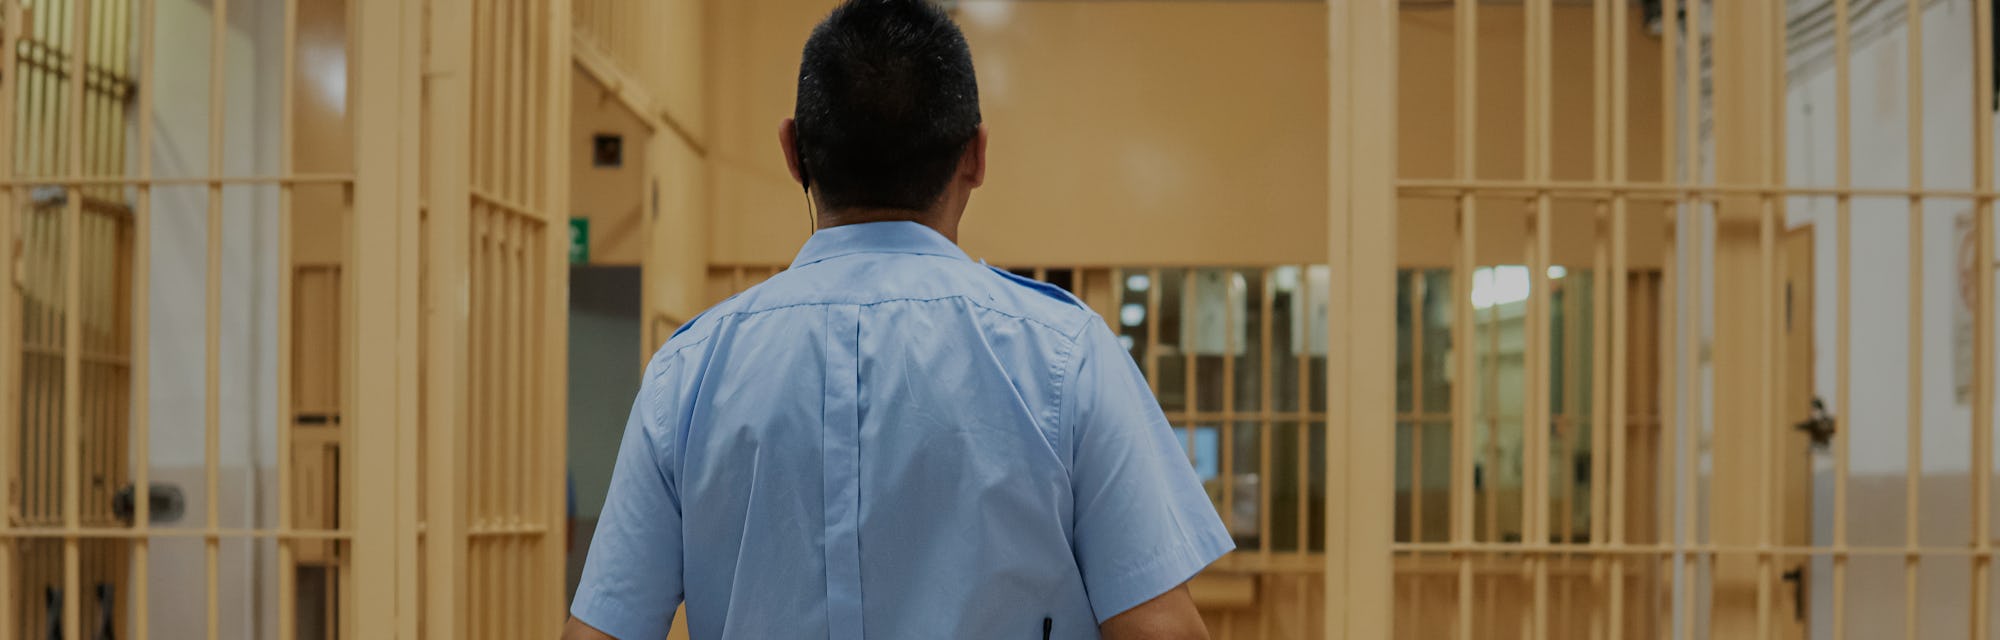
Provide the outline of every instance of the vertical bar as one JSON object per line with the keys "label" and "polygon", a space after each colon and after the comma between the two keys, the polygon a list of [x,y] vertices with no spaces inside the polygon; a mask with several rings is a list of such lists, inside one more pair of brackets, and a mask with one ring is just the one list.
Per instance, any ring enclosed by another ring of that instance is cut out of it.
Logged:
{"label": "vertical bar", "polygon": [[[65,532],[63,540],[63,619],[65,636],[71,640],[81,639],[81,589],[79,529],[81,525],[81,381],[82,329],[81,294],[83,189],[73,185],[68,187],[63,233],[64,247],[63,345],[62,446],[62,509]],[[78,111],[85,95],[85,42],[89,11],[88,0],[73,0],[70,21],[68,84],[70,113],[65,123],[68,154],[65,158],[69,175],[79,175],[83,169],[83,119]]]}
{"label": "vertical bar", "polygon": [[[1548,191],[1538,191],[1530,204],[1531,248],[1527,252],[1529,291],[1527,316],[1524,320],[1524,389],[1527,393],[1522,424],[1524,468],[1522,523],[1524,541],[1531,550],[1548,546],[1547,490],[1548,462],[1549,364],[1548,351],[1549,297],[1547,276],[1553,224]],[[1526,68],[1528,110],[1524,144],[1526,173],[1533,181],[1546,182],[1550,174],[1551,77],[1552,1],[1536,0],[1527,3]],[[1548,638],[1549,631],[1547,554],[1530,552],[1527,558],[1532,577],[1532,638]]]}
{"label": "vertical bar", "polygon": [[1161,392],[1158,374],[1158,364],[1159,356],[1158,349],[1160,326],[1159,316],[1162,296],[1161,290],[1163,284],[1160,278],[1160,270],[1156,268],[1148,270],[1147,312],[1146,316],[1149,320],[1146,324],[1146,360],[1143,364],[1145,369],[1144,374],[1156,397]]}
{"label": "vertical bar", "polygon": [[[1473,543],[1473,524],[1475,503],[1472,388],[1476,381],[1474,319],[1470,295],[1476,263],[1477,223],[1475,198],[1469,190],[1457,194],[1457,240],[1453,268],[1453,344],[1467,347],[1453,349],[1454,378],[1451,401],[1453,459],[1452,466],[1452,543],[1457,566],[1455,637],[1459,640],[1471,640],[1473,629],[1473,554],[1467,547]],[[1460,180],[1476,180],[1478,100],[1477,38],[1478,0],[1454,0],[1455,110],[1457,134],[1454,146],[1456,175]]]}
{"label": "vertical bar", "polygon": [[[557,212],[569,202],[568,154],[543,152],[541,180],[545,180],[544,221],[535,238],[539,271],[546,277],[536,299],[541,320],[535,333],[541,338],[535,370],[545,372],[536,409],[542,424],[564,424],[566,412],[567,347],[567,341],[547,337],[567,335],[568,272],[565,242],[555,241],[561,220]],[[553,0],[543,5],[547,47],[543,73],[548,73],[546,119],[543,125],[544,151],[567,149],[572,67],[570,8],[568,0]],[[561,474],[567,455],[566,429],[544,429],[540,450],[544,493],[539,509],[550,524],[565,522],[565,486]],[[561,601],[564,588],[563,581],[554,577],[564,575],[566,556],[551,534],[542,534],[543,560],[538,602]],[[553,610],[537,609],[545,612],[532,632],[544,636],[558,634],[562,616]]]}
{"label": "vertical bar", "polygon": [[[139,65],[137,80],[137,164],[140,181],[134,188],[134,243],[132,275],[133,312],[132,385],[132,427],[135,456],[134,487],[150,493],[150,341],[150,249],[152,242],[151,219],[154,121],[152,117],[156,93],[153,87],[154,71],[154,2],[137,2]],[[150,607],[150,538],[140,535],[132,540],[132,614],[131,635],[135,640],[148,640]],[[150,500],[135,500],[134,527],[143,533],[151,529]]]}
{"label": "vertical bar", "polygon": [[[351,0],[353,33],[355,187],[351,218],[349,290],[353,365],[345,381],[350,411],[342,411],[353,455],[342,452],[342,506],[352,517],[351,553],[341,574],[343,631],[352,638],[396,638],[405,624],[414,624],[414,611],[407,611],[405,576],[414,574],[414,563],[402,563],[400,556],[412,545],[399,488],[412,485],[400,455],[404,434],[414,438],[415,422],[405,409],[417,381],[407,377],[416,363],[405,356],[416,349],[406,323],[415,317],[399,290],[417,275],[402,240],[414,238],[416,199],[417,90],[421,20],[411,18],[422,5],[385,0]],[[390,467],[394,473],[357,473],[364,465],[376,469]]]}
{"label": "vertical bar", "polygon": [[[1609,542],[1614,549],[1622,547],[1626,541],[1628,496],[1627,477],[1632,462],[1628,459],[1629,441],[1628,406],[1630,314],[1631,310],[1628,268],[1628,203],[1624,191],[1612,193],[1611,226],[1611,296],[1609,300],[1611,319],[1611,367],[1603,374],[1610,382],[1611,473],[1607,481],[1610,517]],[[1611,119],[1610,160],[1613,182],[1624,183],[1629,179],[1628,38],[1630,24],[1627,13],[1628,2],[1612,2],[1610,33],[1612,57],[1610,76]],[[1610,638],[1624,638],[1624,595],[1626,563],[1622,557],[1610,566]]]}
{"label": "vertical bar", "polygon": [[1973,604],[1972,633],[1977,638],[1989,637],[1991,625],[1988,594],[1991,589],[1992,546],[1993,542],[1991,492],[1993,472],[1994,388],[1995,381],[1994,342],[1994,215],[1993,100],[1993,0],[1974,0],[1975,63],[1974,68],[1974,155],[1972,163],[1975,190],[1979,192],[1974,216],[1975,254],[1973,407],[1972,412],[1973,451],[1972,474],[1978,481],[1973,483],[1973,582],[1970,600]]}
{"label": "vertical bar", "polygon": [[211,7],[208,103],[209,107],[207,169],[206,274],[204,316],[205,333],[204,434],[205,504],[206,630],[209,640],[220,638],[219,554],[219,484],[220,360],[219,356],[223,238],[222,188],[218,178],[223,175],[223,152],[227,78],[225,64],[228,28],[228,0],[213,0]]}
{"label": "vertical bar", "polygon": [[[1605,602],[1608,589],[1604,582],[1608,569],[1604,549],[1608,544],[1608,503],[1614,493],[1608,486],[1609,470],[1614,461],[1609,453],[1609,412],[1606,392],[1614,373],[1608,364],[1610,348],[1606,317],[1612,300],[1605,294],[1611,275],[1607,269],[1606,228],[1610,204],[1600,199],[1593,202],[1594,237],[1592,266],[1593,360],[1591,383],[1592,403],[1590,543],[1601,552],[1591,555],[1591,581],[1599,602]],[[1592,68],[1593,150],[1592,176],[1595,181],[1609,180],[1611,156],[1611,74],[1608,54],[1612,29],[1608,4],[1617,0],[1593,0],[1592,15],[1593,64]],[[1590,615],[1592,637],[1604,637],[1608,606],[1592,606]]]}
{"label": "vertical bar", "polygon": [[[1658,403],[1662,410],[1655,444],[1666,452],[1664,491],[1654,491],[1655,499],[1666,497],[1656,505],[1657,520],[1673,528],[1679,501],[1689,496],[1678,492],[1677,474],[1684,454],[1679,447],[1679,435],[1685,431],[1679,403],[1678,351],[1674,339],[1681,335],[1678,325],[1681,281],[1680,234],[1685,228],[1683,220],[1677,216],[1682,203],[1677,197],[1664,204],[1662,214],[1670,229],[1663,250],[1663,294],[1665,301],[1652,342],[1661,366],[1659,375],[1662,385]],[[1686,114],[1678,112],[1676,65],[1678,46],[1680,5],[1677,0],[1663,0],[1660,79],[1661,111],[1662,115],[1660,181],[1677,185],[1678,127]],[[1659,639],[1673,638],[1675,597],[1674,580],[1684,559],[1682,552],[1686,542],[1674,537],[1673,531],[1656,526],[1651,533],[1655,543],[1662,542],[1672,551],[1658,559],[1664,568],[1665,594],[1648,608],[1658,617],[1658,623],[1652,631]],[[1663,602],[1668,607],[1666,615],[1658,615],[1657,607]]]}
{"label": "vertical bar", "polygon": [[1393,493],[1382,489],[1393,485],[1393,433],[1394,395],[1392,378],[1381,373],[1394,370],[1394,341],[1379,338],[1395,334],[1395,219],[1380,212],[1395,211],[1396,77],[1398,3],[1386,0],[1329,4],[1329,264],[1331,268],[1328,323],[1326,496],[1325,635],[1330,638],[1382,638],[1390,635],[1393,606],[1392,590]]}
{"label": "vertical bar", "polygon": [[[1423,269],[1410,269],[1407,286],[1409,302],[1407,312],[1410,319],[1410,372],[1407,380],[1411,390],[1411,400],[1409,416],[1410,442],[1410,488],[1409,542],[1422,542],[1424,457],[1424,411],[1423,382],[1424,378],[1423,329],[1423,302],[1425,295],[1425,278]],[[1416,588],[1412,579],[1411,600],[1415,600]]]}
{"label": "vertical bar", "polygon": [[[490,474],[494,396],[490,385],[499,365],[494,362],[492,327],[496,319],[491,300],[493,238],[491,228],[493,204],[481,201],[472,208],[469,236],[473,247],[467,269],[471,304],[468,338],[469,420],[466,431],[478,445],[467,449],[469,485],[466,492],[471,530],[489,533],[492,527],[490,501],[493,485]],[[469,610],[479,612],[468,619],[468,636],[486,637],[492,634],[489,612],[495,607],[488,600],[497,580],[491,576],[485,553],[492,543],[490,536],[468,540],[470,579]]]}
{"label": "vertical bar", "polygon": [[[1310,438],[1312,414],[1310,403],[1310,328],[1306,328],[1297,362],[1297,399],[1298,423],[1295,431],[1298,475],[1296,475],[1297,543],[1296,553],[1301,557],[1307,556],[1310,550],[1309,533]],[[1310,278],[1305,277],[1305,269],[1301,268],[1301,289],[1309,288]],[[1308,301],[1310,296],[1301,296]]]}
{"label": "vertical bar", "polygon": [[[400,104],[396,151],[405,161],[407,176],[399,178],[405,215],[397,217],[393,233],[395,260],[400,269],[393,286],[398,356],[381,372],[399,382],[392,413],[393,453],[382,459],[393,461],[394,481],[400,487],[420,487],[419,435],[421,422],[418,394],[411,392],[419,387],[419,358],[407,354],[421,353],[420,320],[422,313],[420,231],[423,163],[422,136],[423,72],[402,72],[397,76]],[[394,632],[401,638],[417,638],[419,630],[417,611],[421,610],[418,555],[420,527],[417,490],[404,490],[393,494],[393,582],[398,610]],[[403,50],[409,53],[404,67],[421,69],[426,64],[422,26],[428,8],[426,3],[406,2],[396,6],[400,12],[397,19]]]}
{"label": "vertical bar", "polygon": [[[1258,458],[1258,522],[1259,556],[1268,566],[1273,539],[1272,518],[1271,510],[1275,476],[1273,463],[1272,432],[1275,409],[1273,387],[1277,369],[1273,358],[1272,335],[1275,289],[1272,268],[1261,269],[1263,295],[1260,302],[1259,385]],[[1270,623],[1268,614],[1271,607],[1260,603],[1260,637],[1268,637]],[[1123,280],[1115,270],[1112,279],[1112,290],[1122,292]],[[1151,323],[1158,319],[1148,318]]]}
{"label": "vertical bar", "polygon": [[[1695,505],[1699,498],[1696,477],[1699,454],[1696,447],[1706,419],[1700,381],[1701,363],[1703,279],[1702,271],[1706,230],[1703,199],[1682,197],[1677,224],[1686,236],[1687,301],[1680,342],[1686,400],[1678,446],[1685,454],[1681,461],[1677,519],[1679,532],[1676,554],[1681,564],[1679,615],[1680,640],[1692,640],[1695,636],[1695,587],[1698,559],[1686,550],[1696,546]],[[1677,183],[1690,184],[1700,181],[1700,152],[1697,123],[1701,121],[1699,86],[1701,74],[1702,27],[1701,0],[1689,0],[1685,3],[1686,19],[1683,26],[1679,86],[1682,106],[1677,124],[1681,138],[1682,164]]]}
{"label": "vertical bar", "polygon": [[511,0],[494,0],[495,27],[492,33],[496,70],[492,78],[496,87],[495,107],[497,118],[494,127],[496,178],[491,187],[494,193],[514,202],[520,201],[517,190],[520,184],[517,142],[520,136],[516,115],[518,99],[515,88],[515,80],[519,76],[516,58],[519,47],[512,37],[517,19],[514,4]]}
{"label": "vertical bar", "polygon": [[[1851,32],[1849,0],[1833,0],[1835,19],[1835,70],[1836,186],[1839,190],[1836,206],[1836,348],[1836,416],[1851,416],[1850,338],[1851,334],[1851,196],[1847,191],[1851,186],[1851,73],[1850,48]],[[1834,640],[1845,640],[1848,555],[1848,497],[1850,466],[1850,436],[1838,432],[1833,435],[1835,464],[1832,573],[1832,634]],[[1910,113],[1912,119],[1921,117]]]}
{"label": "vertical bar", "polygon": [[283,24],[281,87],[281,134],[279,158],[280,172],[287,178],[279,183],[278,240],[277,377],[276,403],[280,418],[276,427],[278,494],[277,572],[278,576],[277,628],[279,640],[294,640],[296,633],[296,591],[295,539],[286,534],[296,530],[292,469],[293,438],[297,414],[292,395],[294,376],[293,348],[294,286],[297,276],[293,243],[294,185],[290,179],[296,168],[296,93],[298,0],[284,0],[282,7]]}
{"label": "vertical bar", "polygon": [[1219,272],[1224,310],[1222,331],[1223,335],[1222,374],[1223,399],[1222,420],[1218,430],[1220,441],[1220,465],[1222,494],[1220,504],[1226,529],[1234,532],[1234,432],[1236,393],[1235,376],[1235,365],[1237,344],[1234,330],[1240,311],[1234,301],[1233,292],[1236,274],[1233,270],[1223,270]]}
{"label": "vertical bar", "polygon": [[[498,480],[501,525],[506,534],[496,539],[502,551],[501,561],[505,577],[501,585],[506,601],[501,611],[508,620],[508,636],[516,636],[525,630],[527,604],[524,600],[524,547],[522,498],[524,489],[521,434],[523,424],[521,370],[524,366],[523,325],[525,305],[521,295],[523,287],[522,231],[525,221],[520,213],[510,211],[501,218],[499,267],[500,347],[504,359],[498,382],[502,407],[497,425],[499,454],[494,461],[496,469],[504,469]],[[509,162],[519,163],[520,159],[510,157]],[[520,153],[517,143],[514,154]]]}
{"label": "vertical bar", "polygon": [[466,509],[466,474],[468,346],[472,333],[463,292],[470,291],[471,205],[470,201],[471,119],[444,116],[476,109],[470,100],[474,17],[471,0],[433,0],[430,27],[433,68],[443,71],[429,77],[427,108],[432,115],[424,133],[431,150],[429,216],[424,279],[429,283],[425,308],[426,335],[424,372],[427,392],[439,400],[425,403],[427,466],[425,484],[427,502],[424,567],[427,581],[423,594],[425,637],[457,638],[465,631]]}
{"label": "vertical bar", "polygon": [[1181,344],[1184,361],[1184,405],[1181,419],[1186,432],[1186,451],[1191,464],[1198,462],[1196,443],[1197,428],[1195,423],[1198,406],[1197,364],[1198,338],[1201,334],[1199,323],[1197,284],[1197,269],[1189,268],[1183,271],[1182,320],[1184,329]]}
{"label": "vertical bar", "polygon": [[1922,470],[1923,414],[1923,290],[1923,197],[1916,194],[1924,185],[1923,68],[1922,1],[1906,0],[1906,143],[1908,147],[1908,187],[1913,191],[1908,203],[1908,301],[1906,417],[1905,538],[1904,576],[1905,585],[1903,638],[1917,640],[1919,628],[1919,605],[1917,587],[1921,560],[1919,530]]}
{"label": "vertical bar", "polygon": [[[20,296],[19,289],[11,286],[0,290],[0,414],[11,418],[0,426],[0,481],[16,487],[21,473],[20,462],[22,361],[20,338],[23,324],[18,303]],[[0,119],[0,149],[11,150],[0,154],[0,180],[13,179],[16,174],[15,159],[18,140],[16,104],[19,80],[15,41],[23,34],[22,19],[24,14],[16,2],[0,2],[0,75]],[[0,238],[6,239],[8,258],[0,269],[6,283],[18,282],[23,264],[13,258],[20,236],[15,187],[11,182],[0,183]],[[19,544],[12,531],[19,515],[16,500],[0,500],[0,576],[16,576],[20,570],[16,563]],[[16,602],[19,580],[0,580],[0,631],[18,629]]]}

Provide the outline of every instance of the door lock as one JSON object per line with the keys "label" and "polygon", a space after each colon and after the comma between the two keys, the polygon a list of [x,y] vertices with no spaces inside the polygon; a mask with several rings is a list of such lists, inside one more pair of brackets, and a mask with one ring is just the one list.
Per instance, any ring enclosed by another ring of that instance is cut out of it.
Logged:
{"label": "door lock", "polygon": [[1816,396],[1811,401],[1808,417],[1793,426],[1807,433],[1815,450],[1824,451],[1830,446],[1831,440],[1837,430],[1836,417],[1827,411],[1823,400]]}
{"label": "door lock", "polygon": [[1806,587],[1804,581],[1803,567],[1799,566],[1785,572],[1781,576],[1784,581],[1790,583],[1793,591],[1794,598],[1795,620],[1803,622],[1806,618]]}

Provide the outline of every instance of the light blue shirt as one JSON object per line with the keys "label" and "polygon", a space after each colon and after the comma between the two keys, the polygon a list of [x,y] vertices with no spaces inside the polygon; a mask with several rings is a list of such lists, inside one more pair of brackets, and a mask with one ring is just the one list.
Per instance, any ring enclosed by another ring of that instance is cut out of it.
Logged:
{"label": "light blue shirt", "polygon": [[1098,623],[1181,584],[1234,546],[1134,362],[1098,315],[1058,288],[983,267],[940,234],[912,222],[886,222],[828,228],[811,236],[789,270],[709,310],[682,328],[649,362],[571,612],[581,621],[624,640],[661,638],[683,599],[693,639],[1042,638],[1045,620],[1055,638],[1096,638]]}

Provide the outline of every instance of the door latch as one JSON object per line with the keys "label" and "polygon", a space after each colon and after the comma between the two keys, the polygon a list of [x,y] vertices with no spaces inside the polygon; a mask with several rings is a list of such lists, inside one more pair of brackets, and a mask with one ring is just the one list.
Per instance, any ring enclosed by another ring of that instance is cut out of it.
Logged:
{"label": "door latch", "polygon": [[1793,426],[1807,433],[1815,450],[1824,451],[1828,448],[1837,429],[1836,417],[1827,411],[1823,400],[1816,396],[1811,401],[1808,417]]}
{"label": "door latch", "polygon": [[1782,579],[1791,585],[1794,597],[1795,620],[1803,622],[1806,618],[1806,590],[1804,579],[1803,567],[1799,566],[1787,571],[1781,575]]}

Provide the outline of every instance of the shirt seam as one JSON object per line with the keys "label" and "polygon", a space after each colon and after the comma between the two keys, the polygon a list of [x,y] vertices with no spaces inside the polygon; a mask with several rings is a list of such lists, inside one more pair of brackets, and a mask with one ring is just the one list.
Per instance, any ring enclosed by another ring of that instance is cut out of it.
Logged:
{"label": "shirt seam", "polygon": [[924,256],[940,258],[955,262],[973,263],[970,257],[963,254],[951,254],[927,250],[909,250],[877,249],[857,249],[845,252],[819,257],[809,261],[789,265],[785,271],[796,271],[832,260],[858,255],[881,254]]}
{"label": "shirt seam", "polygon": [[1083,335],[1090,328],[1089,321],[1097,316],[1093,313],[1087,313],[1085,320],[1073,333],[1065,336],[1066,341],[1059,356],[1059,361],[1052,373],[1056,393],[1051,423],[1056,426],[1058,454],[1066,473],[1073,473],[1074,460],[1070,453],[1074,427],[1067,418],[1066,411],[1075,387],[1068,384],[1069,373],[1074,366],[1079,369],[1088,354],[1078,355]]}
{"label": "shirt seam", "polygon": [[[712,317],[718,322],[729,318],[761,314],[795,308],[844,305],[864,308],[899,302],[934,302],[952,300],[962,300],[971,306],[1009,318],[1029,322],[1051,331],[1073,345],[1081,331],[1069,330],[1038,318],[1004,310],[982,303],[975,298],[964,293],[930,297],[910,296],[880,299],[868,302],[823,301],[791,303],[758,309],[721,312]],[[706,333],[689,344],[676,347],[670,356],[677,355],[686,349],[706,341],[711,335]]]}

